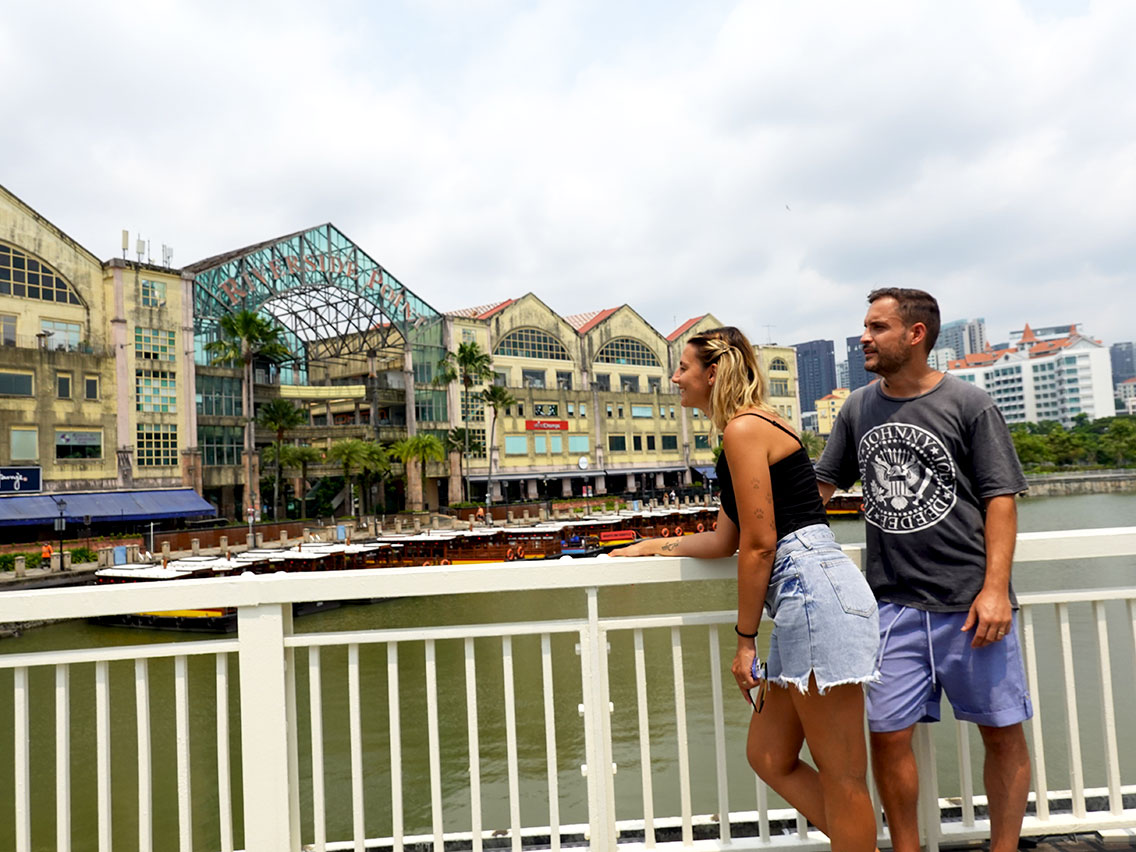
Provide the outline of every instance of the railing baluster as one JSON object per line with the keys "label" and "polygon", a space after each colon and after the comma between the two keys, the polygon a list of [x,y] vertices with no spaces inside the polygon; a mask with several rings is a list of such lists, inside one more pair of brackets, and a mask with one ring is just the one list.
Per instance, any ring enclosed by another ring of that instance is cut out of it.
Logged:
{"label": "railing baluster", "polygon": [[472,636],[464,639],[466,687],[467,722],[469,746],[469,780],[471,812],[472,852],[482,852],[482,826],[478,713],[476,691],[477,682],[476,675],[475,646]]}
{"label": "railing baluster", "polygon": [[14,670],[13,690],[14,710],[15,818],[16,852],[30,852],[31,847],[30,754],[29,689],[28,668],[20,667]]}
{"label": "railing baluster", "polygon": [[71,804],[70,785],[71,781],[70,710],[69,665],[64,662],[55,666],[56,765],[56,852],[71,852]]}
{"label": "railing baluster", "polygon": [[310,646],[308,652],[309,721],[311,746],[313,826],[314,834],[314,852],[325,852],[327,840],[326,833],[326,809],[322,706],[322,681],[320,651],[319,646]]}
{"label": "railing baluster", "polygon": [[1114,698],[1112,686],[1112,674],[1108,635],[1108,628],[1103,601],[1095,601],[1093,605],[1093,612],[1096,620],[1100,674],[1102,719],[1105,744],[1104,756],[1109,795],[1110,812],[1115,815],[1122,813],[1123,807],[1120,778],[1119,755]]}
{"label": "railing baluster", "polygon": [[798,837],[803,840],[807,840],[809,835],[808,823],[804,815],[798,812],[796,816],[796,825]]}
{"label": "railing baluster", "polygon": [[925,847],[928,852],[938,852],[940,835],[940,814],[938,803],[937,769],[929,724],[917,724],[914,736],[914,744],[917,760],[919,787],[919,808],[925,835]]}
{"label": "railing baluster", "polygon": [[768,802],[768,788],[764,781],[754,773],[758,814],[759,836],[762,842],[767,844],[771,842],[770,826]]}
{"label": "railing baluster", "polygon": [[724,707],[721,671],[721,656],[718,629],[718,625],[710,625],[708,629],[711,684],[711,711],[713,715],[715,750],[715,757],[719,821],[719,840],[727,844],[731,842],[731,836],[725,738]]}
{"label": "railing baluster", "polygon": [[100,852],[112,852],[111,769],[109,687],[109,664],[105,661],[95,662],[96,734],[97,823],[98,848]]}
{"label": "railing baluster", "polygon": [[1036,642],[1036,633],[1033,616],[1034,606],[1024,605],[1020,609],[1025,656],[1027,687],[1033,699],[1033,714],[1030,725],[1033,753],[1032,766],[1035,782],[1036,817],[1043,822],[1049,820],[1049,811],[1048,790],[1042,720],[1041,696],[1039,687]]}
{"label": "railing baluster", "polygon": [[541,633],[542,668],[546,749],[549,808],[550,847],[553,852],[560,852],[560,831],[558,765],[556,747],[556,733],[552,654],[550,634]]}
{"label": "railing baluster", "polygon": [[1057,608],[1060,644],[1064,677],[1065,701],[1068,724],[1067,740],[1071,783],[1073,815],[1079,819],[1086,817],[1086,809],[1078,716],[1070,624],[1067,603],[1057,603]]}
{"label": "railing baluster", "polygon": [[502,637],[502,649],[507,771],[509,804],[511,848],[517,852],[521,849],[521,829],[519,796],[518,757],[516,737],[516,724],[515,691],[511,637],[507,635]]}
{"label": "railing baluster", "polygon": [[187,660],[185,656],[180,655],[174,657],[175,715],[177,802],[180,852],[192,852],[192,813],[190,751],[188,719],[188,681]]}
{"label": "railing baluster", "polygon": [[392,820],[393,852],[403,852],[404,847],[403,836],[404,831],[401,765],[401,739],[399,683],[398,642],[387,642],[389,738],[390,742]]}
{"label": "railing baluster", "polygon": [[642,791],[644,815],[644,838],[646,848],[655,848],[656,842],[654,820],[653,787],[647,693],[647,673],[642,628],[635,628],[633,633],[634,641],[635,675],[637,698]]}
{"label": "railing baluster", "polygon": [[442,813],[442,798],[437,696],[436,651],[434,639],[427,639],[425,643],[425,675],[429,770],[431,801],[432,828],[435,852],[444,852],[444,833]]}
{"label": "railing baluster", "polygon": [[971,753],[969,733],[969,725],[961,720],[956,720],[955,727],[957,746],[958,769],[960,782],[960,794],[963,826],[973,827],[975,822],[974,793]]}
{"label": "railing baluster", "polygon": [[215,658],[217,760],[218,811],[221,848],[222,852],[233,852],[234,846],[232,817],[231,761],[229,711],[229,658],[227,653],[218,653]]}
{"label": "railing baluster", "polygon": [[684,670],[680,628],[672,626],[671,631],[672,659],[673,663],[677,746],[683,845],[691,845],[693,841],[692,811],[686,706]]}
{"label": "railing baluster", "polygon": [[138,825],[139,839],[138,843],[140,852],[153,852],[152,759],[149,679],[148,674],[148,661],[144,658],[135,660],[135,688],[138,779],[138,804],[139,812]]}
{"label": "railing baluster", "polygon": [[355,852],[365,852],[365,821],[363,781],[363,762],[361,720],[361,703],[359,661],[359,646],[355,642],[348,645],[348,698],[351,781],[352,795],[353,838]]}

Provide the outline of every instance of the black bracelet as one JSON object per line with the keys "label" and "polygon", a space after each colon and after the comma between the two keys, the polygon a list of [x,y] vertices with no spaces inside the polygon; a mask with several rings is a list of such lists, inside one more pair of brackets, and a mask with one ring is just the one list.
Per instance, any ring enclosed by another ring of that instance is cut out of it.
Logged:
{"label": "black bracelet", "polygon": [[740,637],[750,639],[754,639],[758,636],[758,631],[751,634],[747,633],[743,633],[735,623],[734,629],[736,634]]}

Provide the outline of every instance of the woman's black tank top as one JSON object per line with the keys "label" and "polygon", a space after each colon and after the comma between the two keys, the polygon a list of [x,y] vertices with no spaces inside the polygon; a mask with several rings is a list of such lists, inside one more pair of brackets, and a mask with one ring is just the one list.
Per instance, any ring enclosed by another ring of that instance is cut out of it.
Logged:
{"label": "woman's black tank top", "polygon": [[[797,530],[811,525],[828,523],[826,513],[819,494],[814,468],[802,444],[794,453],[769,466],[772,488],[777,540]],[[720,454],[715,468],[719,483],[721,508],[740,530],[736,498],[725,451]],[[800,443],[799,438],[779,423],[755,412],[745,412],[762,419],[792,436]]]}

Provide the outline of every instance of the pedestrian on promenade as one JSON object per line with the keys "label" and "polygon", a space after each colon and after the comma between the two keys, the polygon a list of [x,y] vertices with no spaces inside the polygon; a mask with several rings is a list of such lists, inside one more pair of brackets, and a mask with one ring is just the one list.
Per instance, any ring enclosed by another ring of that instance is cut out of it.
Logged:
{"label": "pedestrian on promenade", "polygon": [[[866,783],[867,751],[864,734],[864,684],[876,676],[878,621],[875,601],[861,573],[836,545],[821,502],[811,462],[794,431],[766,401],[765,382],[750,344],[739,330],[727,326],[690,338],[672,380],[679,388],[681,405],[702,409],[723,437],[723,449],[716,466],[722,505],[714,531],[674,538],[650,539],[613,552],[617,556],[665,555],[722,558],[737,554],[738,612],[734,630],[739,638],[731,672],[752,708],[747,747],[748,761],[762,779],[829,837],[837,852],[872,852],[876,836],[874,814]],[[774,622],[766,666],[760,664],[755,644],[764,607]],[[805,741],[817,768],[799,758]]]}
{"label": "pedestrian on promenade", "polygon": [[49,543],[44,543],[41,548],[41,563],[44,568],[49,568],[53,554],[53,546]]}
{"label": "pedestrian on promenade", "polygon": [[816,470],[825,502],[835,490],[862,480],[867,539],[867,577],[879,603],[881,680],[868,688],[867,703],[874,771],[895,852],[918,852],[918,775],[911,741],[915,723],[939,720],[941,692],[945,691],[957,718],[977,724],[985,747],[984,779],[991,819],[991,852],[1016,852],[1028,794],[1031,763],[1021,723],[1032,715],[1014,617],[1016,602],[1009,578],[1016,535],[1016,495],[1027,487],[1007,426],[991,397],[971,384],[927,366],[940,327],[939,307],[933,296],[918,290],[889,288],[872,291],[861,340],[866,368],[881,380],[854,392],[843,405]]}

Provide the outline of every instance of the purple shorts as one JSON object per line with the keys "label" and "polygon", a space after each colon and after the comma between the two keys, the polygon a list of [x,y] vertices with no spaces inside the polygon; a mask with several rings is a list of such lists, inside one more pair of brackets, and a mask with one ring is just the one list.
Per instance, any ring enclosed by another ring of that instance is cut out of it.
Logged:
{"label": "purple shorts", "polygon": [[1013,627],[1004,640],[976,649],[971,647],[974,631],[961,632],[967,612],[929,612],[886,602],[879,602],[879,619],[881,634],[879,681],[869,685],[866,698],[869,727],[872,732],[891,732],[905,729],[918,722],[939,721],[941,694],[945,691],[957,719],[991,727],[1007,727],[1031,718],[1032,706],[1025,679],[1015,613]]}

